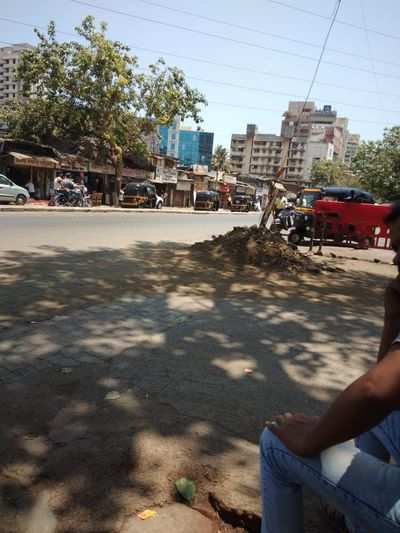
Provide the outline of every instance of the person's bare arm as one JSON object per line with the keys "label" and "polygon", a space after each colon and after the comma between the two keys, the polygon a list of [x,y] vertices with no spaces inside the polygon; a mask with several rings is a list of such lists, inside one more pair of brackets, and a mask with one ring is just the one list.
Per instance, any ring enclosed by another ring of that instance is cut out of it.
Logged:
{"label": "person's bare arm", "polygon": [[397,343],[382,361],[375,365],[372,369],[349,386],[336,400],[325,415],[319,419],[313,419],[302,416],[285,416],[280,424],[272,429],[290,450],[301,456],[313,456],[334,445],[352,439],[373,427],[386,417],[392,411],[400,407],[400,343]]}
{"label": "person's bare arm", "polygon": [[384,323],[378,355],[378,362],[382,360],[389,351],[394,340],[400,333],[400,283],[399,279],[396,279],[388,286],[385,292],[384,303],[385,310]]}

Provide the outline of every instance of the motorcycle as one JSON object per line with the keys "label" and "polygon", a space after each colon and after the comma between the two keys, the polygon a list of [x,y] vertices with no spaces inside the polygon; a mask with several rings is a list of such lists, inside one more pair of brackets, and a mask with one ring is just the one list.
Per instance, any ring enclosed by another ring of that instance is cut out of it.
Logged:
{"label": "motorcycle", "polygon": [[76,188],[71,190],[65,189],[61,189],[55,192],[54,199],[51,200],[53,206],[54,205],[60,207],[90,207],[90,197],[86,194],[84,195],[80,188]]}

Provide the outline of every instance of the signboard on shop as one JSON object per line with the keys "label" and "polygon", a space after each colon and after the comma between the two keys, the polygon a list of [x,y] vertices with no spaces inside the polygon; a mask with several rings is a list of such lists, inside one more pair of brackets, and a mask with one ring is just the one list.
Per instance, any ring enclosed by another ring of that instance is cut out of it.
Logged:
{"label": "signboard on shop", "polygon": [[207,175],[208,173],[208,166],[206,165],[193,165],[193,173],[199,175]]}
{"label": "signboard on shop", "polygon": [[190,192],[192,187],[192,181],[188,181],[184,180],[185,181],[178,181],[177,183],[176,190],[179,191],[185,191]]}
{"label": "signboard on shop", "polygon": [[178,175],[177,170],[176,168],[158,168],[155,173],[155,176],[153,181],[157,183],[171,183],[176,184]]}

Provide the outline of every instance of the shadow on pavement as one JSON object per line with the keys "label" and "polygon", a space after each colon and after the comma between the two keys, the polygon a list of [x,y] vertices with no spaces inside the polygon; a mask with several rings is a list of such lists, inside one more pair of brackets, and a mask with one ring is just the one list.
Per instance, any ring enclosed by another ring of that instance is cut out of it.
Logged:
{"label": "shadow on pavement", "polygon": [[151,505],[164,503],[173,497],[173,482],[184,474],[195,479],[201,496],[212,489],[234,505],[258,511],[258,439],[266,419],[281,411],[321,412],[330,400],[374,360],[381,323],[381,302],[386,276],[354,273],[300,277],[269,276],[253,268],[240,270],[224,262],[215,262],[174,243],[139,243],[125,250],[74,252],[59,248],[45,248],[30,256],[10,251],[0,259],[0,316],[4,327],[0,332],[0,392],[2,433],[0,437],[1,531],[14,532],[39,506],[49,528],[58,520],[57,533],[119,531],[126,516]]}

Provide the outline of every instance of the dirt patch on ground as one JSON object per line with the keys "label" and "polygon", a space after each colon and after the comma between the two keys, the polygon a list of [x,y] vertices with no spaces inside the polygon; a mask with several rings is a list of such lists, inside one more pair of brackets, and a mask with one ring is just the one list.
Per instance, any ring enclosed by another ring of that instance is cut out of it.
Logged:
{"label": "dirt patch on ground", "polygon": [[278,234],[257,226],[247,227],[235,227],[232,231],[209,240],[194,244],[192,250],[197,251],[208,252],[212,258],[216,259],[229,257],[236,265],[253,265],[268,270],[276,271],[281,270],[293,273],[303,272],[318,273],[323,269],[323,265],[315,263],[312,258],[304,255],[295,248],[291,246]]}

